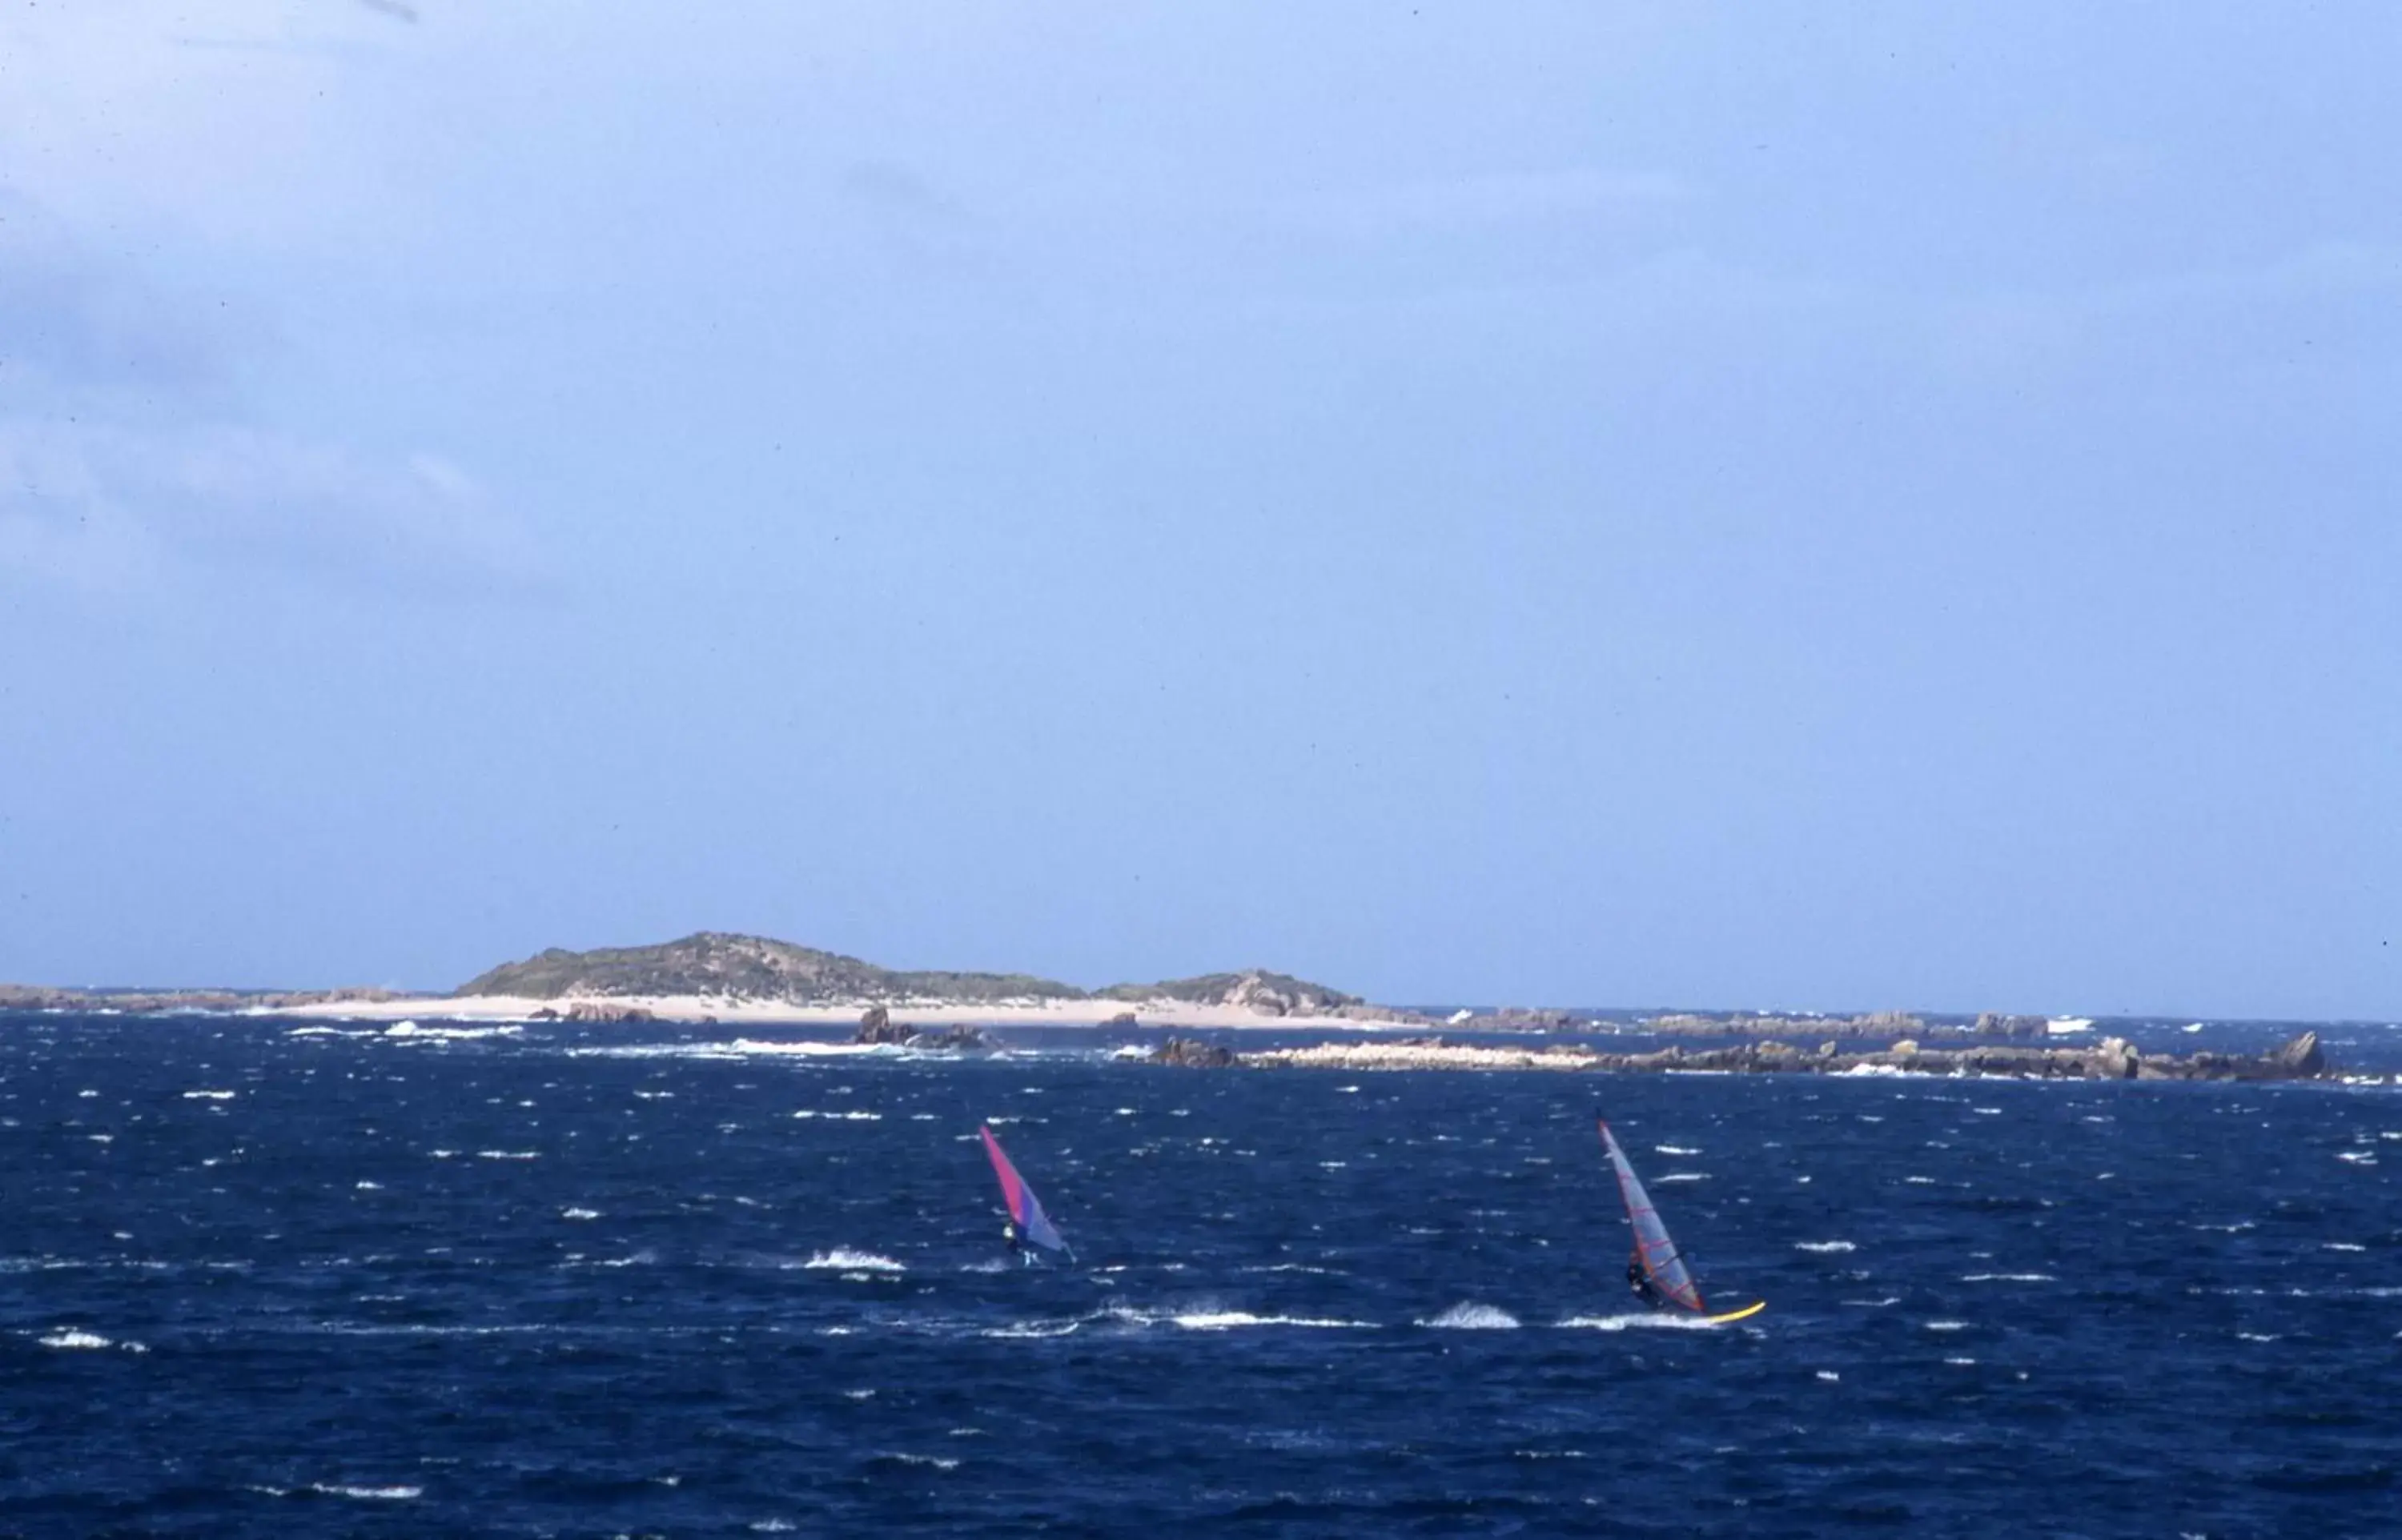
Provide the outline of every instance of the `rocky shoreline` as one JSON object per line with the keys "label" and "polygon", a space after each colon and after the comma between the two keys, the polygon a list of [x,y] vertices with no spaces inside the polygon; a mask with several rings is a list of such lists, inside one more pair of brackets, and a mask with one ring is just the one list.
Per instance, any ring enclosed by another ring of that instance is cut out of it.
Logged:
{"label": "rocky shoreline", "polygon": [[1954,1049],[1928,1049],[1909,1038],[1879,1050],[1848,1049],[1831,1039],[1813,1048],[1771,1040],[1697,1050],[1676,1045],[1648,1052],[1614,1053],[1579,1045],[1522,1048],[1448,1042],[1438,1037],[1367,1042],[1324,1042],[1305,1047],[1242,1052],[1192,1039],[1171,1038],[1149,1056],[1153,1063],[1191,1067],[1322,1068],[1360,1071],[1446,1069],[1644,1073],[1912,1075],[2063,1079],[2305,1081],[2339,1078],[2326,1060],[2315,1032],[2305,1031],[2267,1053],[2248,1055],[2200,1052],[2188,1055],[2144,1053],[2123,1038],[2111,1037],[2078,1047],[2037,1047],[1998,1043]]}

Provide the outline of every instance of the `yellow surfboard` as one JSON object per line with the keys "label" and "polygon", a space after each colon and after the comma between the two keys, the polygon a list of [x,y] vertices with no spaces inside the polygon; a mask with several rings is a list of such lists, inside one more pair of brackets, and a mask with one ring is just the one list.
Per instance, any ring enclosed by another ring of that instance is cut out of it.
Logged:
{"label": "yellow surfboard", "polygon": [[1764,1311],[1765,1303],[1763,1299],[1735,1311],[1716,1314],[1706,1315],[1704,1319],[1709,1324],[1725,1324],[1743,1320]]}

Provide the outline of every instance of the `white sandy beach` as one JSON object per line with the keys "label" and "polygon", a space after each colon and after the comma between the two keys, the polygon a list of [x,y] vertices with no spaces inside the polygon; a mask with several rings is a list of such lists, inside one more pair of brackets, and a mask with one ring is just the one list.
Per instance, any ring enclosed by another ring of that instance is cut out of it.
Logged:
{"label": "white sandy beach", "polygon": [[896,1024],[934,1026],[966,1024],[995,1026],[1097,1027],[1131,1012],[1140,1027],[1362,1031],[1429,1030],[1423,1022],[1296,1015],[1277,1016],[1236,1007],[1200,1005],[1163,998],[1140,1003],[1097,999],[973,1004],[871,1001],[820,1006],[699,996],[573,996],[553,999],[511,996],[476,996],[336,1001],[315,1006],[277,1008],[271,1014],[386,1021],[419,1020],[522,1022],[545,1010],[563,1016],[576,1005],[643,1009],[661,1021],[749,1025],[757,1024],[855,1025],[869,1008],[881,1003]]}

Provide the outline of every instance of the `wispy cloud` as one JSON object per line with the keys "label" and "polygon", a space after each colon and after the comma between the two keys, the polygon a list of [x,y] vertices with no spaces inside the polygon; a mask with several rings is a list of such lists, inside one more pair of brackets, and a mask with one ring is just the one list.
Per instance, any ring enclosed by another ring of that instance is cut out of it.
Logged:
{"label": "wispy cloud", "polygon": [[316,573],[345,583],[454,590],[536,584],[542,573],[531,536],[466,473],[433,453],[379,453],[247,421],[236,388],[244,343],[213,320],[214,307],[163,293],[118,262],[94,254],[33,199],[0,186],[0,571],[90,594],[145,594],[205,568]]}
{"label": "wispy cloud", "polygon": [[413,24],[420,21],[420,13],[417,8],[402,0],[358,0],[359,4],[371,10],[401,21]]}
{"label": "wispy cloud", "polygon": [[278,433],[223,425],[163,430],[57,419],[0,421],[0,567],[94,593],[142,594],[183,575],[229,568],[327,576],[350,584],[440,591],[539,587],[545,575],[530,534],[469,475],[439,458],[420,454],[394,462]]}

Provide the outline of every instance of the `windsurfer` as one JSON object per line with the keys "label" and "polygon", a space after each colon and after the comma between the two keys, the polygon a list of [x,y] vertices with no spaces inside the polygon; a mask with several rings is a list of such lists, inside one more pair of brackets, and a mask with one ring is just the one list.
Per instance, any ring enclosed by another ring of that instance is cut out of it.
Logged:
{"label": "windsurfer", "polygon": [[1644,1266],[1640,1252],[1630,1254],[1626,1273],[1630,1289],[1647,1307],[1657,1309],[1664,1303],[1663,1298],[1657,1289]]}
{"label": "windsurfer", "polygon": [[1031,1255],[1026,1250],[1023,1237],[1014,1219],[1004,1221],[1004,1244],[1009,1253],[1023,1263],[1031,1264]]}

